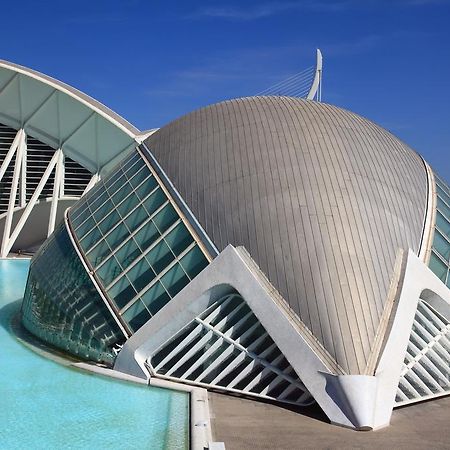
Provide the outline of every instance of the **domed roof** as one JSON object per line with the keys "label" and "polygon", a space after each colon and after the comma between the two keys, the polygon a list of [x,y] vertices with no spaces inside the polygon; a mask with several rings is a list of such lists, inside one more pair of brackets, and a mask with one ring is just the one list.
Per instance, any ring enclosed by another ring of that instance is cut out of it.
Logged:
{"label": "domed roof", "polygon": [[387,131],[358,115],[330,105],[288,97],[251,97],[222,102],[191,113],[169,124],[150,136],[146,143],[172,182],[219,250],[230,244],[244,246],[299,317],[347,373],[364,373],[387,297],[398,249],[410,248],[418,254],[427,202],[427,174],[421,157]]}

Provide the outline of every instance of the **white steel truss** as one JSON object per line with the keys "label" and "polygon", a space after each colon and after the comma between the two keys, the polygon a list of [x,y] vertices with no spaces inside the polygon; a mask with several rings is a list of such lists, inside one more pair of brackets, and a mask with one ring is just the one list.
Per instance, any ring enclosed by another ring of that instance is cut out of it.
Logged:
{"label": "white steel truss", "polygon": [[147,362],[150,371],[160,377],[245,394],[304,406],[312,403],[313,399],[287,360],[241,296],[237,294],[230,294],[217,301],[159,349]]}
{"label": "white steel truss", "polygon": [[443,395],[450,394],[450,322],[429,305],[426,301],[420,299],[418,305],[402,370],[396,398],[396,406],[399,406]]}
{"label": "white steel truss", "polygon": [[[89,191],[100,178],[97,174],[91,175],[88,170],[69,158],[65,156],[61,148],[56,150],[26,134],[24,129],[15,130],[0,124],[0,220],[4,219],[4,225],[0,250],[0,257],[7,257],[35,207],[41,201],[51,201],[48,219],[47,238],[55,229],[58,204],[60,200],[76,200]],[[14,214],[21,210],[21,216],[14,226]]]}

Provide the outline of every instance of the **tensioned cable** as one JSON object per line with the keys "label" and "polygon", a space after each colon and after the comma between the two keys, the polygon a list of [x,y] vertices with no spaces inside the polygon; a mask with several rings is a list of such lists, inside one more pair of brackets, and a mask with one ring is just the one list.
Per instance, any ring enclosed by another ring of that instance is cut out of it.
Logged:
{"label": "tensioned cable", "polygon": [[282,95],[302,97],[307,95],[314,78],[315,68],[316,67],[312,66],[298,73],[293,75],[286,79],[281,81],[262,91],[255,95]]}
{"label": "tensioned cable", "polygon": [[291,76],[286,79],[279,82],[262,91],[262,93],[266,92],[267,91],[275,90],[285,85],[295,83],[302,79],[302,78],[305,79],[310,76],[310,75],[314,69],[314,65],[300,72]]}

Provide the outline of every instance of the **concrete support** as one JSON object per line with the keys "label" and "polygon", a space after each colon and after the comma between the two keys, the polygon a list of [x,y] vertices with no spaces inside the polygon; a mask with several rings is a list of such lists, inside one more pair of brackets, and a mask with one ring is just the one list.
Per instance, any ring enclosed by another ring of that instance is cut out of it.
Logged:
{"label": "concrete support", "polygon": [[[46,169],[38,185],[25,209],[14,230],[10,236],[14,205],[14,201],[17,191],[17,187],[20,171],[20,167],[22,160],[20,152],[21,152],[21,145],[18,148],[18,153],[16,156],[16,163],[13,181],[13,188],[11,191],[8,210],[8,215],[4,231],[0,256],[6,258],[20,232],[25,224],[43,189],[50,175],[57,163],[61,153],[55,152]],[[16,180],[16,170],[18,167],[17,178]]]}
{"label": "concrete support", "polygon": [[57,209],[61,191],[61,184],[62,186],[64,181],[63,174],[63,154],[61,149],[57,149],[57,155],[56,169],[55,173],[53,191],[48,227],[47,238],[54,231],[56,218]]}
{"label": "concrete support", "polygon": [[18,135],[18,140],[16,148],[16,154],[14,170],[12,184],[10,194],[6,219],[0,253],[0,257],[6,258],[11,247],[9,244],[9,237],[11,230],[13,216],[19,181],[21,171],[23,146],[22,142],[25,137],[23,130],[19,130]]}

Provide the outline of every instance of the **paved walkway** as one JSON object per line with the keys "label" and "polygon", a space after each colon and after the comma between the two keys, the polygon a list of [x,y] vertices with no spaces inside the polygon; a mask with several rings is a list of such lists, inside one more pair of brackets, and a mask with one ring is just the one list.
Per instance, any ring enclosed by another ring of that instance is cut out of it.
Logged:
{"label": "paved walkway", "polygon": [[404,449],[413,450],[450,449],[450,397],[401,408],[394,410],[391,426],[377,431],[367,432],[358,432],[329,424],[323,413],[317,408],[303,412],[295,411],[264,403],[212,393],[210,393],[210,406],[212,417],[212,427],[215,440],[225,442],[226,450],[291,449]]}

